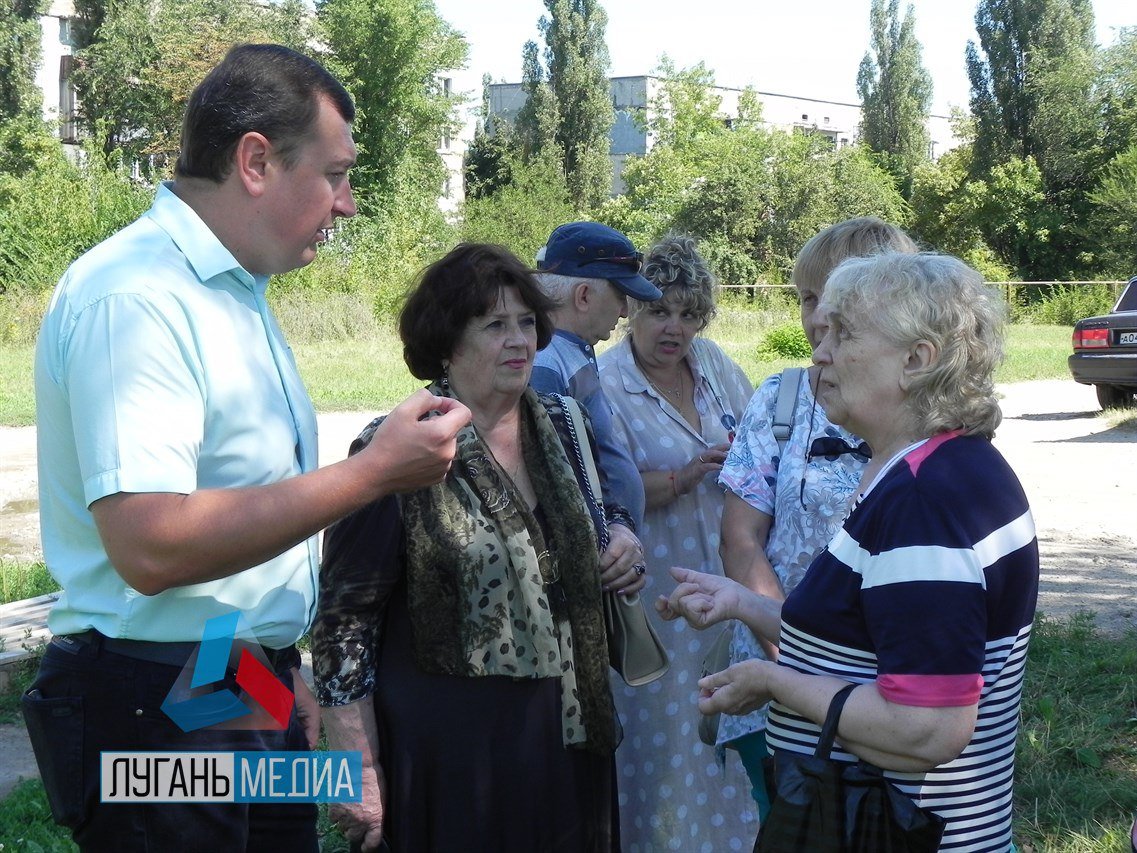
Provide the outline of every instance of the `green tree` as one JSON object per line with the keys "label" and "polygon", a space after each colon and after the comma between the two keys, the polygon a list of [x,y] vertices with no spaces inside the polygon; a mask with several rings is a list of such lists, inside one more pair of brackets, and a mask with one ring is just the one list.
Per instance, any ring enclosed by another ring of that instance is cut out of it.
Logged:
{"label": "green tree", "polygon": [[0,122],[32,116],[39,116],[41,107],[40,93],[35,83],[35,73],[40,61],[40,49],[41,33],[38,18],[47,5],[46,0],[11,0],[0,4]]}
{"label": "green tree", "polygon": [[1093,205],[1088,229],[1100,251],[1099,263],[1103,272],[1112,277],[1127,279],[1137,271],[1137,144],[1133,144],[1110,162],[1089,197]]}
{"label": "green tree", "polygon": [[584,211],[599,205],[611,192],[611,164],[609,158],[609,133],[614,120],[608,76],[609,56],[605,38],[607,15],[597,0],[544,0],[549,15],[540,19],[539,26],[546,43],[545,57],[548,79],[556,111],[556,130],[554,138],[560,147],[566,181],[572,198],[578,209]]}
{"label": "green tree", "polygon": [[932,80],[921,61],[921,46],[915,35],[915,16],[913,7],[909,5],[903,19],[899,18],[899,0],[872,0],[870,15],[872,47],[862,59],[857,78],[858,93],[862,103],[861,140],[881,156],[888,169],[898,180],[906,197],[910,194],[912,177],[916,167],[929,158],[930,138],[927,125],[932,95]]}
{"label": "green tree", "polygon": [[[720,147],[727,144],[731,130],[721,112],[721,98],[715,93],[715,74],[702,63],[679,70],[665,54],[653,74],[661,81],[640,121],[654,143],[647,156],[628,159],[621,175],[626,187],[624,195],[605,201],[601,214],[608,222],[630,236],[638,244],[652,241],[672,227],[676,214],[711,172]],[[754,92],[746,91],[741,94],[739,114],[730,125],[738,131],[757,132],[760,109]]]}
{"label": "green tree", "polygon": [[1119,33],[1116,43],[1101,52],[1097,94],[1098,108],[1103,118],[1103,153],[1106,159],[1112,159],[1127,149],[1137,137],[1137,26],[1124,28]]}
{"label": "green tree", "polygon": [[786,281],[795,255],[805,241],[824,226],[852,216],[874,214],[902,224],[909,213],[890,175],[876,164],[869,150],[859,146],[836,150],[826,138],[808,134],[789,134],[761,126],[754,94],[742,93],[739,117],[727,125],[719,114],[719,102],[708,90],[714,83],[713,76],[702,66],[675,72],[663,81],[660,106],[648,119],[659,142],[646,156],[631,160],[624,170],[627,192],[603,205],[598,216],[645,246],[670,229],[700,234],[702,249],[724,282],[749,285],[761,276],[774,281]]}
{"label": "green tree", "polygon": [[540,61],[536,42],[528,41],[523,48],[522,85],[527,99],[517,114],[516,135],[512,141],[526,161],[536,157],[543,152],[553,152],[563,159],[561,152],[556,148],[558,115],[555,97],[549,83],[545,78],[545,71]]}
{"label": "green tree", "polygon": [[436,201],[443,178],[443,166],[437,151],[444,134],[453,130],[456,99],[444,89],[442,71],[463,67],[469,50],[464,39],[439,17],[431,0],[324,0],[316,5],[321,32],[330,51],[327,64],[356,99],[357,115],[353,130],[360,156],[352,177],[365,210],[370,211],[395,203],[399,195],[410,186],[413,192]]}
{"label": "green tree", "polygon": [[121,153],[147,171],[164,172],[171,164],[179,145],[181,116],[191,90],[234,43],[268,41],[303,49],[311,36],[302,0],[265,4],[252,0],[97,0],[80,0],[76,8],[80,15],[78,69],[73,77],[80,103],[80,119],[87,134],[95,138],[111,161]]}
{"label": "green tree", "polygon": [[915,174],[912,199],[914,235],[932,248],[958,255],[993,280],[1007,280],[1013,276],[1026,279],[1034,278],[1034,269],[1044,268],[1056,271],[1055,279],[1070,276],[1077,259],[1063,255],[1065,243],[1057,238],[1064,225],[1063,214],[1048,203],[1041,172],[1033,158],[1013,158],[992,168],[980,178],[971,177],[973,152],[970,146],[963,146],[947,153],[935,163],[920,167]]}
{"label": "green tree", "polygon": [[722,133],[726,128],[721,110],[722,99],[715,91],[715,74],[702,62],[685,69],[678,69],[670,58],[665,54],[652,74],[665,81],[652,99],[644,122],[646,129],[656,145],[668,146],[681,151],[690,150],[701,141]]}
{"label": "green tree", "polygon": [[492,193],[466,198],[460,238],[467,241],[498,243],[508,247],[529,264],[553,229],[564,222],[573,220],[576,214],[558,159],[546,153],[527,163],[513,152],[509,168],[510,178]]}
{"label": "green tree", "polygon": [[971,108],[976,120],[974,169],[978,175],[998,163],[1031,157],[1038,163],[1051,192],[1077,178],[1083,171],[1084,154],[1092,147],[1096,126],[1092,93],[1095,57],[1093,12],[1090,0],[980,0],[975,19],[980,45],[968,42],[967,64],[971,90]]}
{"label": "green tree", "polygon": [[[1084,275],[1094,259],[1093,247],[1085,244],[1084,231],[1075,226],[1088,215],[1087,193],[1103,158],[1100,143],[1101,121],[1093,95],[1096,63],[1091,0],[979,0],[975,25],[981,44],[968,44],[967,61],[975,128],[970,179],[989,188],[1009,179],[1020,193],[1011,197],[1025,202],[1014,238],[991,217],[984,219],[983,238],[1005,264],[1025,278],[1048,279]],[[1043,198],[1038,204],[1030,200],[1034,193],[1032,170],[1038,170]],[[1036,213],[1025,212],[1034,205]]]}

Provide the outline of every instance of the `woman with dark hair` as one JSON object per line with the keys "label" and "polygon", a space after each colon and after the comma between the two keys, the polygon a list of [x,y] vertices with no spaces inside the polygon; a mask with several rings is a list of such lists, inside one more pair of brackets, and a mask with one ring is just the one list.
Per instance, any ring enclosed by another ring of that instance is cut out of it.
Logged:
{"label": "woman with dark hair", "polygon": [[[443,484],[375,502],[333,526],[326,536],[319,608],[312,633],[315,680],[332,748],[364,752],[364,802],[333,807],[332,815],[349,838],[373,850],[383,837],[394,851],[574,851],[618,851],[612,757],[619,736],[608,683],[608,660],[600,586],[631,594],[642,586],[636,545],[602,573],[592,517],[581,492],[581,454],[593,452],[586,438],[568,429],[562,401],[539,397],[527,387],[534,355],[552,336],[548,302],[523,264],[502,247],[461,245],[426,270],[402,312],[399,324],[407,365],[437,396],[459,398],[472,412],[472,425],[459,432],[456,458]],[[352,444],[353,453],[369,442],[375,422]],[[627,517],[619,507],[607,506],[609,519]]]}

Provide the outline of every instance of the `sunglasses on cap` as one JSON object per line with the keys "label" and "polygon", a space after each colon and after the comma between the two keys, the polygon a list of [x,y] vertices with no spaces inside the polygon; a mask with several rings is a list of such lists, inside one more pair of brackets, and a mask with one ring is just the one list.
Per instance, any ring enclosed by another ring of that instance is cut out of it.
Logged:
{"label": "sunglasses on cap", "polygon": [[644,256],[642,252],[636,252],[631,255],[600,256],[579,262],[577,266],[584,266],[595,263],[607,263],[628,267],[637,273],[641,270]]}

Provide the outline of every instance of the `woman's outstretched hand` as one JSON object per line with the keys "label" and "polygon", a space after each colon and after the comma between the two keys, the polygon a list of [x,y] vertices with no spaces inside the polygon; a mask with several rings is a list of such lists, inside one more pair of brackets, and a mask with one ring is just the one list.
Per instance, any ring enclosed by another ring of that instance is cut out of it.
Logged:
{"label": "woman's outstretched hand", "polygon": [[679,567],[671,567],[669,571],[678,584],[670,596],[661,595],[655,602],[656,609],[666,621],[682,617],[695,629],[701,630],[727,619],[738,618],[743,595],[751,594],[736,582],[722,576],[704,573]]}

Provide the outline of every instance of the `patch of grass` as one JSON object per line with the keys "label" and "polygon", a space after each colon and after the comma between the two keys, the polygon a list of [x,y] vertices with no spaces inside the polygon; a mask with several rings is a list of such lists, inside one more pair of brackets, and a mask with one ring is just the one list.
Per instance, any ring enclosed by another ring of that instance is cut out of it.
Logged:
{"label": "patch of grass", "polygon": [[388,410],[415,390],[424,387],[425,383],[411,376],[402,359],[402,345],[393,329],[389,327],[372,337],[361,340],[324,341],[293,347],[302,377],[318,411],[354,411],[377,412]]}
{"label": "patch of grass", "polygon": [[1126,849],[1123,844],[1137,808],[1137,631],[1121,637],[1103,635],[1094,630],[1090,616],[1075,616],[1067,622],[1038,617],[1031,644],[1022,705],[1024,714],[1018,744],[1015,793],[1016,839],[1046,853],[1106,853]]}
{"label": "patch of grass", "polygon": [[[359,295],[288,293],[273,302],[282,325],[290,339],[306,385],[318,411],[385,411],[424,384],[411,377],[402,360],[402,348],[392,318],[374,320]],[[797,305],[779,293],[749,302],[735,296],[725,301],[706,333],[736,361],[755,385],[786,367],[808,364],[808,357],[774,356],[762,349],[767,332],[799,323]],[[1001,383],[1041,379],[1069,378],[1066,359],[1070,351],[1070,329],[1062,326],[1012,324],[1008,326],[1007,359],[995,378]],[[34,399],[32,379],[33,347],[29,344],[0,343],[0,425],[17,426],[34,424]],[[615,342],[622,333],[619,329],[612,337]]]}
{"label": "patch of grass", "polygon": [[60,586],[48,572],[43,562],[29,563],[6,558],[0,558],[0,604],[32,598],[59,590]]}
{"label": "patch of grass", "polygon": [[739,365],[755,387],[767,377],[790,366],[800,366],[810,363],[808,354],[801,358],[790,355],[776,356],[764,347],[765,337],[769,330],[789,325],[796,325],[798,334],[804,335],[800,329],[800,317],[796,303],[783,297],[781,293],[776,292],[759,297],[752,303],[747,303],[736,297],[724,305],[720,303],[717,317],[704,334],[716,342]]}
{"label": "patch of grass", "polygon": [[371,302],[365,294],[353,293],[322,292],[308,293],[287,291],[275,295],[270,289],[270,300],[274,314],[288,341],[293,345],[325,341],[366,340],[376,337],[382,324],[376,320]]}
{"label": "patch of grass", "polygon": [[0,343],[0,425],[9,426],[25,426],[34,424],[35,412],[33,377],[33,368],[34,346],[29,343]]}
{"label": "patch of grass", "polygon": [[1110,408],[1102,411],[1099,416],[1107,422],[1111,428],[1119,430],[1117,431],[1137,434],[1137,408]]}
{"label": "patch of grass", "polygon": [[1047,379],[1071,379],[1066,360],[1071,353],[1071,331],[1070,327],[1027,324],[1012,324],[1007,326],[1005,361],[996,373],[996,383],[1007,383]]}
{"label": "patch of grass", "polygon": [[2,849],[32,853],[70,853],[79,849],[70,839],[69,831],[53,824],[44,790],[39,780],[28,780],[18,784],[0,805],[0,837],[3,841]]}
{"label": "patch of grass", "polygon": [[34,345],[35,339],[51,295],[51,289],[38,292],[30,292],[22,290],[11,292],[0,291],[0,342],[12,345]]}

